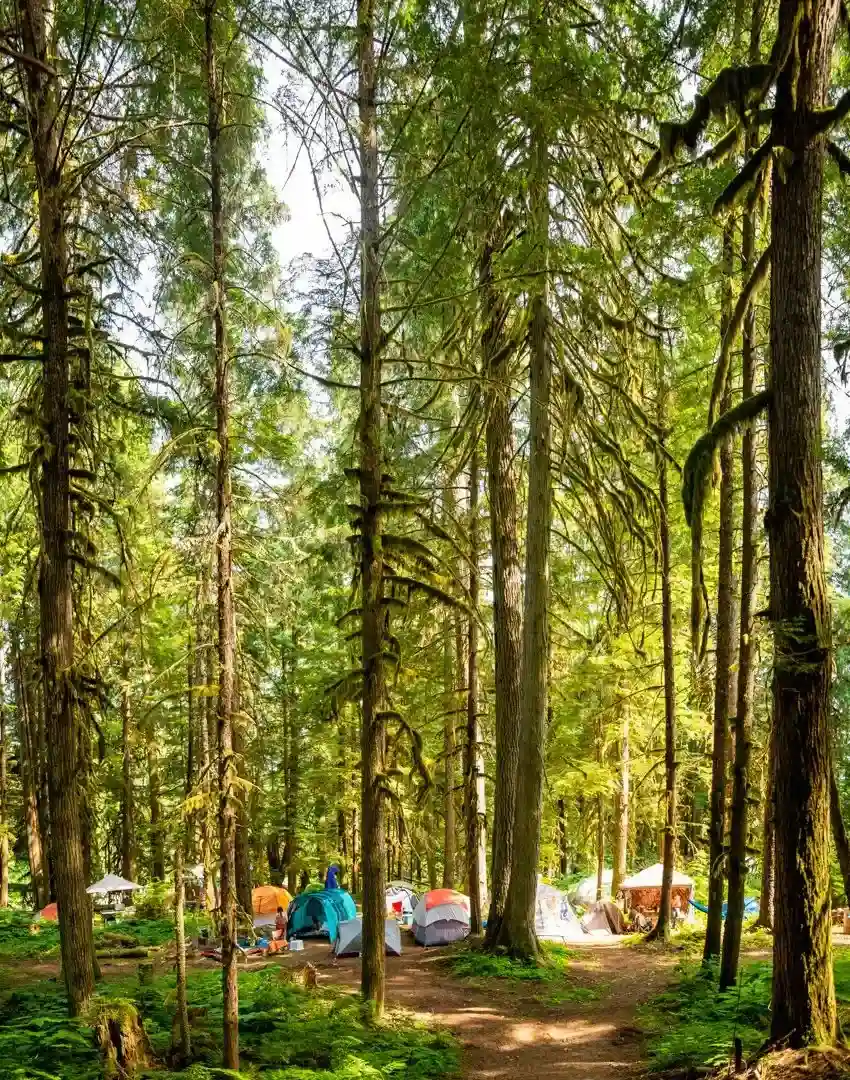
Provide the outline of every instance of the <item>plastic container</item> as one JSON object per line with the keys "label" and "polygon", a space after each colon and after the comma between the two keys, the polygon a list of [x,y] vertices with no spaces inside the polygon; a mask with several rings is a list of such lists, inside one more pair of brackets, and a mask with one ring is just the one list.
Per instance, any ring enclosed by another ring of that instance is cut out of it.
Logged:
{"label": "plastic container", "polygon": [[289,952],[299,952],[304,950],[304,944],[303,940],[299,939],[292,939],[289,943]]}

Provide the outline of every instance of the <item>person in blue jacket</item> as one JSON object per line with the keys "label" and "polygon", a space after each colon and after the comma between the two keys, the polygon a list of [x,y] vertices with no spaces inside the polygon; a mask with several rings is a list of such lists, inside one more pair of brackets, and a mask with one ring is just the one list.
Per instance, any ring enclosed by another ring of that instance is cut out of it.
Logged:
{"label": "person in blue jacket", "polygon": [[325,889],[335,889],[339,888],[337,877],[340,868],[335,864],[329,867],[327,873],[325,883]]}

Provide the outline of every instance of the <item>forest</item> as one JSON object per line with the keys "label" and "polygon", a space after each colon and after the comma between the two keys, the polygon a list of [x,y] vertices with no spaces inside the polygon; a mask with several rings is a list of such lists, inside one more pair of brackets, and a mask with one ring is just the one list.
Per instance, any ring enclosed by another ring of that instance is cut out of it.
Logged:
{"label": "forest", "polygon": [[[535,1076],[598,1080],[664,1069],[803,1078],[817,1048],[818,1076],[850,1076],[842,1035],[850,1016],[850,538],[850,17],[839,0],[0,0],[0,1075],[19,1079],[129,1077],[409,1078]],[[585,1052],[566,1034],[537,1060],[541,1009],[555,1026],[610,1022]],[[433,950],[431,904],[453,908],[460,942]],[[358,919],[356,958],[338,962],[346,921]],[[547,896],[576,935],[547,932]]]}

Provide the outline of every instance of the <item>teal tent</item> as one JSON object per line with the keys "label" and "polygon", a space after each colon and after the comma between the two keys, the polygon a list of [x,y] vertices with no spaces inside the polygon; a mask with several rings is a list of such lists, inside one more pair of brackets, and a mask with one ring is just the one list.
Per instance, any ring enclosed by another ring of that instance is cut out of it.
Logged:
{"label": "teal tent", "polygon": [[289,938],[326,937],[332,942],[336,940],[339,923],[356,917],[356,906],[350,894],[342,889],[331,889],[314,892],[302,893],[295,897],[289,906],[287,934]]}

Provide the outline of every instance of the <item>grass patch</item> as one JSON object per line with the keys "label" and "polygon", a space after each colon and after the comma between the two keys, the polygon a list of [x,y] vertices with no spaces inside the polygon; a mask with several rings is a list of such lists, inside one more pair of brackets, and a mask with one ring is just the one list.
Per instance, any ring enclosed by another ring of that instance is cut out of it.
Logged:
{"label": "grass patch", "polygon": [[504,954],[485,952],[478,948],[461,949],[446,956],[442,962],[454,976],[467,979],[489,980],[493,979],[528,982],[558,982],[565,977],[571,955],[570,950],[564,946],[542,941],[543,958],[539,961],[525,961],[514,959]]}
{"label": "grass patch", "polygon": [[[59,956],[59,932],[57,923],[45,920],[35,921],[31,913],[0,908],[0,962],[31,959],[50,960]],[[137,919],[129,918],[116,923],[94,925],[95,948],[99,950],[127,948],[157,948],[170,942],[174,935],[174,925],[171,919]],[[190,917],[185,922],[187,935],[194,936],[198,929],[198,920]]]}
{"label": "grass patch", "polygon": [[[734,1036],[741,1038],[746,1056],[763,1044],[769,1032],[772,965],[768,960],[742,965],[738,986],[721,995],[717,990],[718,974],[716,965],[706,967],[689,962],[682,965],[677,981],[664,992],[651,1000],[639,1012],[641,1021],[649,1036],[648,1046],[651,1068],[658,1071],[720,1065],[730,1060]],[[850,1021],[850,950],[836,950],[834,962],[836,993],[839,1005],[839,1017],[845,1025]]]}
{"label": "grass patch", "polygon": [[[278,967],[240,974],[240,1036],[243,1076],[275,1080],[383,1080],[400,1076],[414,1080],[436,1080],[456,1072],[458,1058],[454,1042],[448,1034],[430,1031],[398,1013],[381,1025],[370,1025],[358,998],[338,990],[304,990],[288,981]],[[93,1041],[93,1030],[82,1020],[70,1020],[65,1014],[63,993],[55,983],[44,981],[9,995],[0,1004],[0,1058],[4,1063],[3,1076],[15,1080],[103,1080],[103,1067]],[[162,1067],[142,1074],[152,1080],[217,1080],[226,1075],[220,1070],[222,1009],[220,970],[192,974],[188,989],[195,1063],[188,1069],[174,1074]],[[164,1064],[168,1060],[176,995],[174,977],[167,975],[142,988],[134,977],[109,982],[100,989],[99,1000],[134,1000],[155,1054]]]}
{"label": "grass patch", "polygon": [[[659,941],[647,941],[645,934],[633,934],[621,939],[627,947],[643,948],[656,951],[660,950],[681,955],[685,959],[701,959],[703,950],[705,937],[705,924],[685,924],[673,932],[669,945]],[[751,930],[745,927],[742,940],[742,949],[744,953],[761,951],[772,953],[773,937],[771,932],[762,928]]]}

